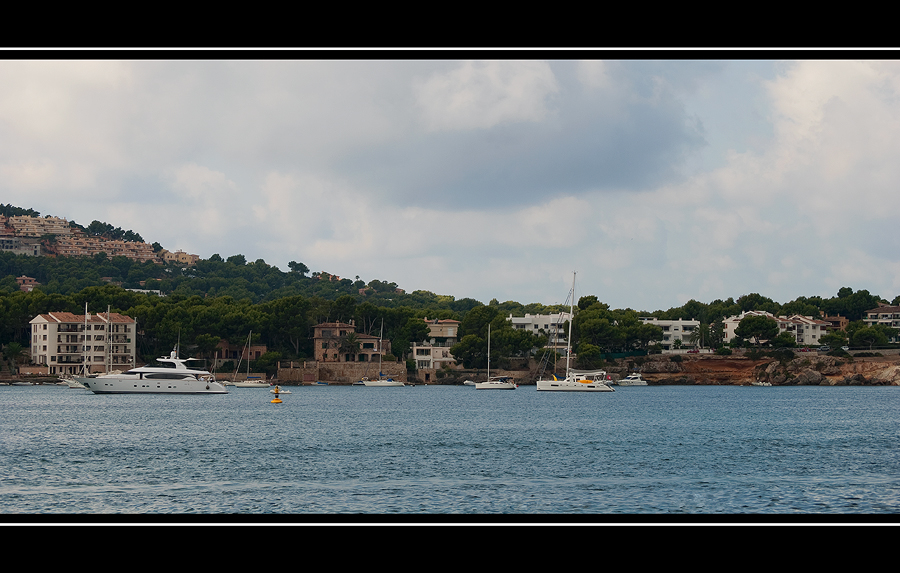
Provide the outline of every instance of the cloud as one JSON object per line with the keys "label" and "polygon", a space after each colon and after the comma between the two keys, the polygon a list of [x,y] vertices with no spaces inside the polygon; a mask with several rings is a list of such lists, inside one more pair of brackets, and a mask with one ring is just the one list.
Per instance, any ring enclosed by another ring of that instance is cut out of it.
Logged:
{"label": "cloud", "polygon": [[578,289],[616,306],[649,310],[758,292],[782,301],[813,294],[829,296],[847,284],[893,298],[900,276],[892,214],[898,210],[900,63],[891,61],[554,61],[128,61],[0,62],[0,189],[7,202],[80,221],[103,220],[140,233],[145,239],[205,256],[239,254],[283,266],[292,259],[335,274],[395,281],[407,290],[424,289],[460,297],[553,303],[566,298],[573,270],[578,272]]}
{"label": "cloud", "polygon": [[431,131],[485,129],[505,123],[530,122],[542,121],[550,112],[547,100],[560,89],[548,63],[537,61],[498,61],[476,62],[469,61],[451,71],[431,74],[425,81],[415,82],[414,87],[416,101],[426,128]]}

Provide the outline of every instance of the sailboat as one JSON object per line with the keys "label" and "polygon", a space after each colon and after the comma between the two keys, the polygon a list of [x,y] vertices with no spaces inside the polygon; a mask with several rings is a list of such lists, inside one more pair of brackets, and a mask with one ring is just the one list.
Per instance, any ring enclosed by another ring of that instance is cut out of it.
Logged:
{"label": "sailboat", "polygon": [[252,388],[269,388],[270,385],[265,381],[257,378],[253,379],[250,378],[250,343],[252,335],[252,331],[250,331],[245,349],[248,357],[247,372],[247,377],[245,380],[241,381],[236,380],[235,378],[240,367],[240,364],[243,358],[243,350],[230,385],[237,387]]}
{"label": "sailboat", "polygon": [[537,380],[537,391],[570,391],[593,392],[613,392],[614,388],[600,381],[606,373],[602,371],[591,372],[592,376],[586,376],[571,369],[570,364],[572,332],[572,324],[574,320],[575,274],[573,272],[573,283],[570,295],[570,315],[566,357],[566,377],[560,381],[554,374],[550,380]]}
{"label": "sailboat", "polygon": [[361,381],[364,386],[371,387],[391,387],[404,386],[405,384],[401,381],[385,377],[381,371],[382,363],[382,356],[383,352],[382,348],[383,328],[383,318],[379,338],[379,355],[379,378],[372,380],[365,376]]}
{"label": "sailboat", "polygon": [[[82,364],[80,373],[82,378],[90,377],[88,365],[90,344],[89,340],[91,336],[87,334],[88,316],[88,304],[86,301],[85,306],[82,347]],[[72,389],[86,389],[87,387],[75,376],[71,374],[67,374],[59,377],[60,382],[65,384]]]}
{"label": "sailboat", "polygon": [[487,382],[475,382],[475,389],[516,389],[518,386],[507,377],[503,376],[498,376],[491,379],[490,372],[490,340],[491,326],[489,322],[488,326],[487,359]]}

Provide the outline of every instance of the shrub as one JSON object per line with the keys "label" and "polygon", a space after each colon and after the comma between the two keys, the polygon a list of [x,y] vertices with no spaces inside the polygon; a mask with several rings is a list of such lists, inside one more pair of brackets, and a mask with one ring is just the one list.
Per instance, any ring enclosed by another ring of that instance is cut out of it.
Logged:
{"label": "shrub", "polygon": [[733,354],[731,348],[723,346],[716,350],[716,354],[725,356]]}

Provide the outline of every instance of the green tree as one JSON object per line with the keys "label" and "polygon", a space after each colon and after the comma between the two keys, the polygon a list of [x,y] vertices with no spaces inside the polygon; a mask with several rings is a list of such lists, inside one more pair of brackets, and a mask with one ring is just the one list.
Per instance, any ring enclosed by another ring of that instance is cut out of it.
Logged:
{"label": "green tree", "polygon": [[819,342],[832,348],[839,348],[847,344],[848,340],[846,334],[840,330],[836,330],[828,333],[820,337]]}
{"label": "green tree", "polygon": [[780,333],[771,340],[772,346],[778,348],[792,348],[797,346],[796,337],[792,333],[785,331]]}
{"label": "green tree", "polygon": [[759,346],[762,340],[772,340],[778,335],[779,331],[778,324],[773,318],[762,315],[748,315],[743,318],[735,329],[735,334],[740,337],[755,340],[756,345]]}
{"label": "green tree", "polygon": [[[875,325],[871,326],[864,326],[855,330],[850,339],[851,345],[855,347],[866,346],[871,350],[873,346],[878,346],[887,345],[889,338],[889,333],[883,328],[878,328],[883,325]],[[894,330],[889,328],[886,330]]]}

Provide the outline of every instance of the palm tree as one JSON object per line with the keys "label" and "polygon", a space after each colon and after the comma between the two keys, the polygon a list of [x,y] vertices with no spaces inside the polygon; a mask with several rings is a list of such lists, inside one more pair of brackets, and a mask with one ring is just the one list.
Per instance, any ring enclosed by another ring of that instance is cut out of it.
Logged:
{"label": "palm tree", "polygon": [[11,373],[16,373],[16,366],[24,355],[24,350],[22,344],[15,342],[11,342],[3,348],[3,354],[5,358],[11,362],[10,369]]}
{"label": "palm tree", "polygon": [[350,332],[340,337],[338,344],[339,350],[342,354],[352,355],[354,358],[358,355],[361,348],[361,344],[355,332]]}

